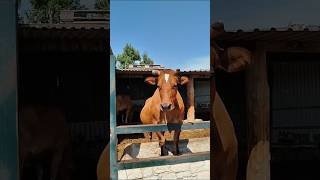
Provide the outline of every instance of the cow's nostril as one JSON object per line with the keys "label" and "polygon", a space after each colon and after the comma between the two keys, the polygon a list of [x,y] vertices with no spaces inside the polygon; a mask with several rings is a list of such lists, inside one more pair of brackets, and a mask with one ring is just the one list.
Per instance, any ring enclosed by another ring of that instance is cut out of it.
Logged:
{"label": "cow's nostril", "polygon": [[165,110],[169,110],[171,106],[171,104],[167,103],[162,103],[161,106],[162,109]]}

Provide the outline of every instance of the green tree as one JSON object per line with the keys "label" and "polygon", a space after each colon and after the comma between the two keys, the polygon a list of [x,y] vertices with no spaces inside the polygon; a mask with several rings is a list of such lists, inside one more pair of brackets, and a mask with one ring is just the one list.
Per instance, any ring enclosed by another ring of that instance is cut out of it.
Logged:
{"label": "green tree", "polygon": [[27,18],[30,23],[55,23],[59,22],[59,11],[62,10],[81,9],[85,9],[85,7],[81,5],[80,4],[80,0],[32,0],[30,1],[32,9],[26,14]]}
{"label": "green tree", "polygon": [[95,9],[102,10],[108,10],[109,8],[109,0],[96,0],[95,5]]}
{"label": "green tree", "polygon": [[123,49],[123,51],[122,53],[117,55],[116,57],[116,61],[118,61],[120,63],[119,68],[123,69],[128,67],[130,64],[134,64],[135,61],[140,61],[141,59],[139,51],[130,44],[128,42]]}
{"label": "green tree", "polygon": [[141,60],[140,64],[150,65],[154,64],[154,61],[150,58],[146,52],[142,55],[142,62]]}

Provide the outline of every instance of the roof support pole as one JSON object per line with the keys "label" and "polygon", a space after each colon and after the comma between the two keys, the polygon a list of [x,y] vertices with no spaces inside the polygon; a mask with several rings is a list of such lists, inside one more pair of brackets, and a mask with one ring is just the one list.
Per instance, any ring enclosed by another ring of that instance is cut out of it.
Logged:
{"label": "roof support pole", "polygon": [[189,78],[189,81],[187,87],[188,104],[188,108],[187,117],[188,120],[194,120],[195,118],[195,110],[194,103],[195,105],[194,94],[194,79],[191,75]]}
{"label": "roof support pole", "polygon": [[270,135],[269,131],[270,127],[269,108],[270,110],[269,95],[269,87],[268,82],[267,69],[266,52],[263,44],[258,44],[257,48],[253,54],[253,59],[251,64],[246,72],[246,91],[247,113],[248,117],[247,128],[248,151],[249,157],[247,167],[247,180],[270,180],[270,156],[269,143]]}

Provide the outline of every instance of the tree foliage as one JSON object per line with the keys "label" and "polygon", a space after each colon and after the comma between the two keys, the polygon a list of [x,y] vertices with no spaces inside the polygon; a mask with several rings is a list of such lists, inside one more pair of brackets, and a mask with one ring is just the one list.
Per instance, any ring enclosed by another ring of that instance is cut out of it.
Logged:
{"label": "tree foliage", "polygon": [[116,62],[117,60],[120,64],[120,68],[124,69],[125,68],[129,68],[127,67],[131,64],[134,64],[135,61],[140,61],[141,59],[139,51],[130,44],[128,42],[123,49],[123,51],[122,53],[117,55],[116,58]]}
{"label": "tree foliage", "polygon": [[151,65],[149,64],[154,64],[153,60],[149,57],[147,53],[145,52],[142,56],[142,62],[141,60],[140,64]]}
{"label": "tree foliage", "polygon": [[102,10],[108,10],[109,8],[109,0],[96,0],[95,5],[95,9]]}
{"label": "tree foliage", "polygon": [[141,64],[147,64],[149,65],[154,63],[154,61],[150,58],[146,52],[144,53],[143,54],[141,59],[141,57],[138,49],[134,48],[131,44],[127,43],[123,49],[123,52],[117,55],[116,56],[116,60],[118,63],[118,67],[122,69],[128,68],[129,65],[135,63],[135,61],[137,61]]}
{"label": "tree foliage", "polygon": [[66,10],[85,9],[85,7],[81,5],[80,4],[80,0],[32,0],[30,1],[32,8],[30,11],[28,11],[26,15],[30,23],[58,23],[59,21],[59,11],[62,10]]}

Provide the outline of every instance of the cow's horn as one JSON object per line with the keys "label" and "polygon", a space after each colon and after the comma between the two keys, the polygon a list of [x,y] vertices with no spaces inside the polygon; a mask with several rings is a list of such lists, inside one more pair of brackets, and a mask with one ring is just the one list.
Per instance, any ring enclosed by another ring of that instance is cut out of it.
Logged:
{"label": "cow's horn", "polygon": [[152,74],[155,75],[160,75],[160,71],[158,70],[152,70]]}

